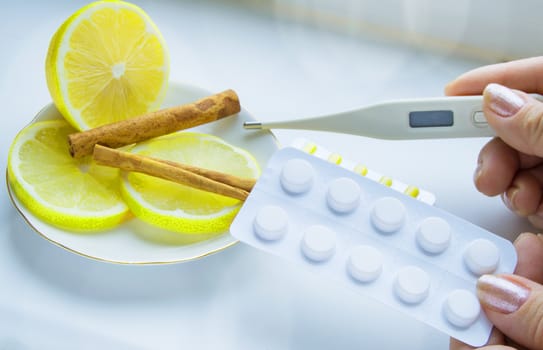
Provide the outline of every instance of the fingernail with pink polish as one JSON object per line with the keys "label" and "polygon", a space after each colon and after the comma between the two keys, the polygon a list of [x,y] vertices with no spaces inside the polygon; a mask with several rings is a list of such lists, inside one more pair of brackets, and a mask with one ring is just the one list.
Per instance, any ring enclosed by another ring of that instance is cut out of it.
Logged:
{"label": "fingernail with pink polish", "polygon": [[506,193],[502,193],[501,196],[502,201],[504,204],[509,210],[513,211],[513,207],[512,209],[510,198],[509,198]]}
{"label": "fingernail with pink polish", "polygon": [[501,195],[502,199],[504,203],[508,209],[515,212],[517,209],[515,205],[516,201],[516,197],[518,192],[518,188],[516,187],[512,187]]}
{"label": "fingernail with pink polish", "polygon": [[474,172],[473,179],[474,183],[478,184],[477,183],[482,174],[482,165],[478,165]]}
{"label": "fingernail with pink polish", "polygon": [[518,310],[528,298],[531,290],[526,286],[515,280],[509,279],[505,276],[489,275],[482,275],[477,282],[477,294],[482,305],[495,311],[505,314],[509,314]]}
{"label": "fingernail with pink polish", "polygon": [[474,183],[477,184],[479,180],[483,173],[483,159],[480,155],[477,160],[477,164],[476,168],[474,172],[473,179]]}
{"label": "fingernail with pink polish", "polygon": [[505,117],[509,117],[515,114],[524,106],[525,102],[520,96],[516,94],[510,89],[504,86],[494,83],[490,83],[485,89],[484,94],[490,96],[489,106],[492,111],[500,116]]}

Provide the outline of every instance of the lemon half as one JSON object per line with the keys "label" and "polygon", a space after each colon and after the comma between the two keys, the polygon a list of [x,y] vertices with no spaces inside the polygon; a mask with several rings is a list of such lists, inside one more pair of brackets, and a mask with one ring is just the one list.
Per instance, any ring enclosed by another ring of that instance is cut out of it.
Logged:
{"label": "lemon half", "polygon": [[72,231],[95,231],[108,229],[116,226],[131,215],[119,192],[119,170],[97,165],[88,157],[76,160],[70,156],[66,140],[67,135],[76,131],[64,120],[52,120],[34,123],[21,130],[10,147],[8,158],[8,179],[15,194],[27,209],[43,220],[55,226]]}
{"label": "lemon half", "polygon": [[[121,192],[126,202],[135,216],[144,221],[156,226],[172,231],[189,234],[206,233],[219,233],[227,230],[241,205],[239,200],[234,199],[138,173],[125,173],[122,177]],[[232,145],[217,137],[206,134],[187,132],[181,132],[175,134],[153,139],[135,146],[130,152],[134,153],[174,161],[222,172],[245,178],[257,178],[260,173],[260,169],[255,158],[247,151]]]}
{"label": "lemon half", "polygon": [[63,116],[78,130],[85,130],[145,113],[159,108],[168,87],[169,67],[169,56],[165,42],[157,27],[143,10],[135,5],[121,1],[97,1],[83,7],[64,22],[51,39],[46,60],[46,75],[48,88],[55,104]]}

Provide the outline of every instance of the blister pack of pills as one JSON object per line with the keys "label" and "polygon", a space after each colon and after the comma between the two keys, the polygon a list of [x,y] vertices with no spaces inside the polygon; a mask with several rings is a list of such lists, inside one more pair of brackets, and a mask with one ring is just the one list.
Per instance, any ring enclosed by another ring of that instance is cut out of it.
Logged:
{"label": "blister pack of pills", "polygon": [[483,312],[475,295],[476,277],[486,273],[512,273],[516,264],[516,254],[512,243],[441,209],[432,206],[343,168],[294,148],[284,148],[274,154],[230,227],[231,234],[241,241],[302,266],[334,282],[338,281],[357,292],[390,306],[451,336],[473,346],[480,346],[487,342],[492,326]]}

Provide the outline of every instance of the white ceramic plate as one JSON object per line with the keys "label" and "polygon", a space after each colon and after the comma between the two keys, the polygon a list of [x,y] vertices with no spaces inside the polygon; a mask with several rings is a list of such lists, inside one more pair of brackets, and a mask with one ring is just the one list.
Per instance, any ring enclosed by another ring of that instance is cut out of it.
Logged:
{"label": "white ceramic plate", "polygon": [[[137,219],[133,219],[112,230],[96,233],[77,233],[65,231],[45,223],[28,211],[14,195],[7,180],[9,193],[12,201],[19,212],[33,229],[49,241],[75,253],[94,259],[116,263],[133,264],[153,264],[182,262],[202,257],[220,251],[238,242],[227,232],[212,236],[196,235],[185,235],[163,230],[147,224]],[[262,169],[271,155],[279,147],[274,135],[267,131],[245,131],[242,126],[244,121],[253,120],[249,113],[243,109],[238,115],[225,118],[216,122],[194,128],[190,130],[216,135],[236,146],[249,150],[256,157]],[[164,107],[188,103],[209,95],[213,93],[191,86],[172,82],[164,103]],[[50,104],[38,113],[32,122],[51,119],[62,118],[55,106]]]}

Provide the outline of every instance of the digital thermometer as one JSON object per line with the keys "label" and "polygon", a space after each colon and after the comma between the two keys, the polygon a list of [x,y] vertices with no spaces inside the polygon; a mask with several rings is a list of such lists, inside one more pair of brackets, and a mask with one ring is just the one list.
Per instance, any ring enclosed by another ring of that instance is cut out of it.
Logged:
{"label": "digital thermometer", "polygon": [[451,97],[399,100],[380,103],[353,110],[327,115],[309,118],[280,121],[261,122],[257,121],[247,121],[243,124],[245,129],[297,129],[316,130],[351,134],[375,138],[396,140],[403,139],[451,138],[470,137],[485,137],[494,136],[494,131],[490,128],[482,111],[483,96],[457,96]]}

